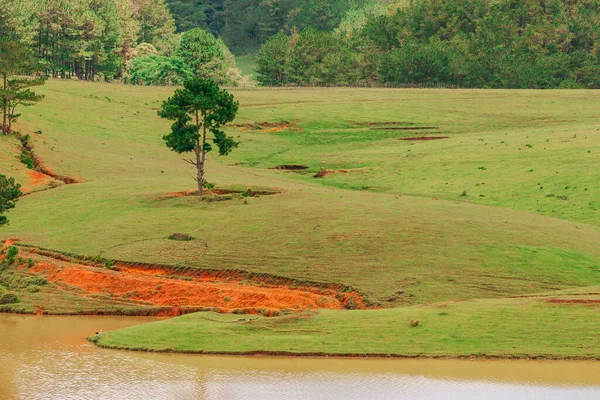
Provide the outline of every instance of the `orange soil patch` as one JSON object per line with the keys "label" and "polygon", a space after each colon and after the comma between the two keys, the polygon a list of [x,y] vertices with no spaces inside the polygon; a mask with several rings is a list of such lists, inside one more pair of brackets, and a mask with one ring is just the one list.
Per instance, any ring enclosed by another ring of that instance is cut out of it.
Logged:
{"label": "orange soil patch", "polygon": [[41,172],[31,170],[27,171],[29,181],[21,188],[24,193],[28,193],[40,188],[47,186],[51,182],[55,180],[52,177]]}
{"label": "orange soil patch", "polygon": [[50,169],[45,166],[43,160],[32,152],[32,156],[35,164],[37,168],[42,173],[58,180],[62,181],[66,184],[74,184],[82,182],[80,179],[62,175],[56,173]]}
{"label": "orange soil patch", "polygon": [[[267,316],[279,314],[282,310],[335,309],[352,308],[366,308],[358,294],[353,292],[342,293],[334,287],[313,287],[307,286],[291,287],[271,281],[253,280],[241,272],[177,271],[162,267],[139,266],[118,264],[112,270],[44,257],[44,260],[37,263],[31,268],[19,267],[31,274],[44,275],[47,280],[68,289],[79,288],[74,293],[81,296],[108,295],[114,299],[140,304],[167,307],[180,313],[186,309],[195,311],[204,308],[217,309],[222,312],[262,313]],[[34,250],[31,254],[37,254]]]}
{"label": "orange soil patch", "polygon": [[318,172],[313,176],[316,178],[323,178],[328,175],[331,174],[338,173],[342,173],[344,174],[350,172],[347,170],[327,170],[325,169]]}

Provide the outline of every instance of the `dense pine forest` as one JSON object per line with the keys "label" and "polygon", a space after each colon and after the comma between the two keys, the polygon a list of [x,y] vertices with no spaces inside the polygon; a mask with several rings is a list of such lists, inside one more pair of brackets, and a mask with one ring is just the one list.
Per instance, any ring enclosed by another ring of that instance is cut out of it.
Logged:
{"label": "dense pine forest", "polygon": [[[396,0],[100,0],[0,0],[0,36],[19,42],[30,49],[44,72],[51,76],[87,80],[118,80],[126,83],[163,85],[178,84],[195,74],[210,76],[222,84],[256,84],[274,86],[429,86],[511,88],[600,88],[600,0],[471,0]],[[255,54],[257,66],[253,79],[242,76],[233,55]]]}

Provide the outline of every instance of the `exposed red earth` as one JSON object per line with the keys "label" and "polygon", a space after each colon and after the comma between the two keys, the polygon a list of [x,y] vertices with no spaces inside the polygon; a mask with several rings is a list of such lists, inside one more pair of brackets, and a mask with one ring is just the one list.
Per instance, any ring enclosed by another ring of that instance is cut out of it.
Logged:
{"label": "exposed red earth", "polygon": [[[262,314],[268,316],[278,315],[282,312],[290,312],[314,309],[366,308],[361,296],[355,292],[346,292],[336,285],[307,284],[282,278],[259,276],[238,271],[180,270],[164,266],[140,265],[118,262],[108,268],[88,262],[75,260],[60,254],[28,247],[20,247],[19,256],[34,259],[34,264],[30,268],[27,264],[19,265],[18,270],[31,276],[42,276],[52,283],[79,296],[86,297],[101,295],[133,304],[158,306],[164,314],[173,315],[206,309],[227,313]],[[14,245],[14,241],[6,241],[5,246]]]}

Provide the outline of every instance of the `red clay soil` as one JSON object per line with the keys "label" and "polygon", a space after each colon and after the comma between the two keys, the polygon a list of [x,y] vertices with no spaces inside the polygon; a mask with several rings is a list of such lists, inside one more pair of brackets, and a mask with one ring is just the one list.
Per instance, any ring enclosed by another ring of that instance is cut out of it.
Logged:
{"label": "red clay soil", "polygon": [[350,171],[344,170],[327,170],[325,169],[318,172],[314,175],[314,178],[323,178],[327,176],[328,175],[336,173],[347,173]]}
{"label": "red clay soil", "polygon": [[66,184],[74,184],[82,182],[80,179],[62,175],[56,173],[50,169],[45,166],[43,160],[38,156],[32,153],[32,157],[34,161],[35,165],[40,172],[53,178],[62,181]]}
{"label": "red clay soil", "polygon": [[41,172],[30,170],[27,173],[29,178],[27,183],[22,186],[21,190],[25,193],[29,193],[34,191],[37,189],[47,186],[51,182],[55,180],[52,177]]}
{"label": "red clay soil", "polygon": [[[294,287],[249,278],[241,273],[210,273],[206,271],[192,271],[180,272],[161,267],[139,266],[116,264],[112,270],[44,257],[32,267],[23,266],[19,267],[29,274],[42,275],[49,281],[67,289],[72,289],[74,294],[85,297],[96,295],[109,295],[112,299],[176,310],[189,309],[196,310],[204,308],[217,309],[222,312],[262,313],[267,316],[276,315],[285,310],[333,309],[356,308],[366,308],[358,294],[353,292],[342,293],[334,287],[312,287],[308,286]],[[22,254],[40,260],[39,255],[35,252],[28,253],[28,249],[21,249]]]}

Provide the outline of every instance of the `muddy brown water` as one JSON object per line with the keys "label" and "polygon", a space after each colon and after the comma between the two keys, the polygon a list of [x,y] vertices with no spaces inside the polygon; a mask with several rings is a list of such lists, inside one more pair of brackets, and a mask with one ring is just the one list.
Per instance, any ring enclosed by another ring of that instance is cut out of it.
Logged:
{"label": "muddy brown water", "polygon": [[47,317],[11,315],[0,315],[0,399],[600,399],[600,362],[534,361],[405,360],[369,359],[233,357],[151,354],[99,349],[83,339],[96,332],[116,329],[154,320],[147,318],[97,317]]}

